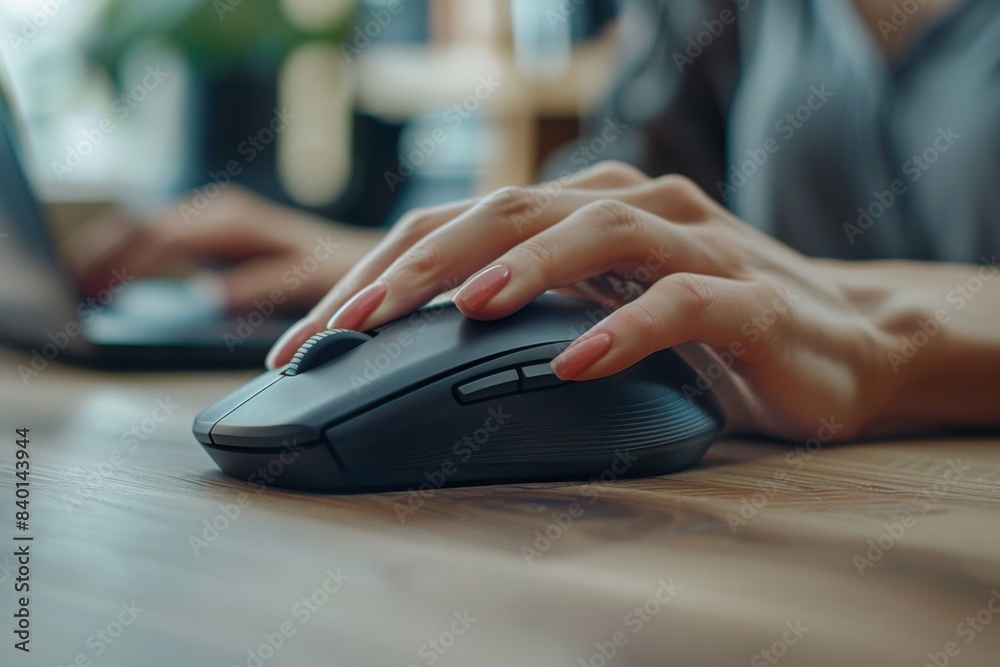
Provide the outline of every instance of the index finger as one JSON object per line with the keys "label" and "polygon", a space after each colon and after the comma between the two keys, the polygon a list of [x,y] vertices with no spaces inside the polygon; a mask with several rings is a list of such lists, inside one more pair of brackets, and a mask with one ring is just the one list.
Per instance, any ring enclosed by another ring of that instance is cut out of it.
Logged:
{"label": "index finger", "polygon": [[[273,346],[265,364],[272,369],[287,363],[295,352],[309,337],[326,328],[333,315],[345,306],[349,299],[358,299],[360,288],[369,286],[395,262],[417,243],[442,226],[471,211],[482,200],[472,199],[433,209],[410,212],[372,252],[344,276],[304,319],[292,326]],[[640,184],[650,180],[640,171],[630,166],[613,162],[603,162],[578,173],[566,176],[540,187],[549,190],[573,187],[611,190]],[[464,250],[474,246],[479,241],[475,239]],[[443,283],[441,292],[447,289],[447,283]],[[358,321],[354,326],[364,324]],[[434,296],[430,294],[424,301]]]}
{"label": "index finger", "polygon": [[[357,293],[359,289],[372,283],[395,261],[419,241],[445,224],[470,211],[473,207],[482,202],[483,198],[477,197],[434,208],[411,211],[399,222],[379,245],[350,271],[330,291],[311,311],[307,319],[324,325],[346,301]],[[589,188],[605,190],[622,188],[648,182],[649,178],[639,170],[629,165],[612,161],[604,161],[576,173],[563,175],[558,179],[541,184],[537,189],[549,192],[566,188]],[[544,200],[540,200],[541,209],[545,207]]]}

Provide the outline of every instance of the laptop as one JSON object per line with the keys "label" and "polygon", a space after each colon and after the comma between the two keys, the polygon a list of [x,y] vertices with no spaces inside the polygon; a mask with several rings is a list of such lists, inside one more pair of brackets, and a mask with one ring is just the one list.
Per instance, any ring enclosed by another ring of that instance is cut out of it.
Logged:
{"label": "laptop", "polygon": [[119,272],[95,298],[79,293],[54,241],[53,232],[26,173],[17,130],[17,114],[0,71],[0,341],[29,351],[30,360],[18,362],[16,370],[26,382],[55,361],[71,361],[116,369],[191,369],[260,366],[274,341],[293,321],[276,313],[252,312],[238,315],[226,312],[218,301],[200,290],[193,281],[138,279]]}

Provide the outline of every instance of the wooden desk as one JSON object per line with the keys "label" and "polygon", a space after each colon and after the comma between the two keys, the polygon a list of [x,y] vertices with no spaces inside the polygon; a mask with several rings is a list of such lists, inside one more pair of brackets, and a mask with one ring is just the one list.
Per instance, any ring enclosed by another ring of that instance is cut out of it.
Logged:
{"label": "wooden desk", "polygon": [[[920,440],[825,446],[799,467],[784,461],[790,446],[772,443],[719,442],[696,469],[674,476],[593,486],[566,483],[437,490],[401,524],[395,506],[407,503],[407,494],[324,496],[254,489],[221,476],[188,431],[197,410],[251,375],[114,375],[52,365],[25,387],[12,369],[25,357],[0,352],[2,402],[0,512],[2,517],[3,665],[69,665],[81,654],[95,666],[326,665],[622,665],[925,665],[929,653],[960,667],[1000,665],[1000,609],[1000,451],[997,438]],[[31,654],[12,650],[14,428],[31,428]],[[157,402],[177,405],[162,422],[155,422]],[[861,577],[856,557],[873,559]],[[125,435],[135,426],[145,441]]]}

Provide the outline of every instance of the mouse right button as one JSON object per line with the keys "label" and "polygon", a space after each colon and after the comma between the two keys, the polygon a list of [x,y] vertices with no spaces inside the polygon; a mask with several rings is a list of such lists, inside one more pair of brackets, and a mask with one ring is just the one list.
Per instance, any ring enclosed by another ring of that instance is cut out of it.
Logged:
{"label": "mouse right button", "polygon": [[523,390],[528,390],[555,386],[565,384],[565,381],[560,379],[553,371],[548,363],[539,363],[522,367],[520,370],[522,377],[522,381],[521,386]]}

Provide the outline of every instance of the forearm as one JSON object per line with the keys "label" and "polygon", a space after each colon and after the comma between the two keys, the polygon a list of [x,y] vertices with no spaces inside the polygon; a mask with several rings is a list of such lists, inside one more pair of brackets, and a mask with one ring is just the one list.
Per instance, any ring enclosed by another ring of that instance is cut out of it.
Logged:
{"label": "forearm", "polygon": [[871,428],[896,430],[915,427],[966,426],[1000,426],[1000,263],[992,256],[975,265],[892,262],[841,265],[840,272],[850,298],[872,319],[882,351],[880,367],[871,374],[878,386],[871,399],[876,402]]}

